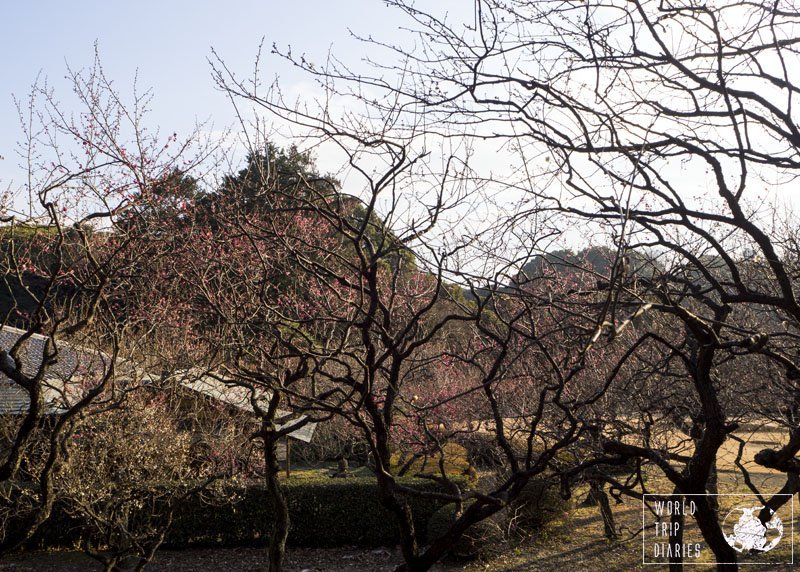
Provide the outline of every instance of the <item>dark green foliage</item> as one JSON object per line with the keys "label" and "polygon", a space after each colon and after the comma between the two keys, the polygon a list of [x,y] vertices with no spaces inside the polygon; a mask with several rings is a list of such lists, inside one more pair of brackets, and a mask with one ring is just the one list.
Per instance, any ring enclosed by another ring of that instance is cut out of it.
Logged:
{"label": "dark green foliage", "polygon": [[[371,546],[395,544],[398,540],[398,532],[392,515],[381,506],[374,477],[356,477],[344,479],[324,477],[283,483],[288,501],[292,524],[288,541],[290,545],[323,547],[353,544]],[[271,525],[268,496],[262,485],[243,487],[230,487],[221,494],[230,496],[231,502],[223,504],[196,502],[187,505],[177,515],[167,541],[170,546],[203,545],[236,545],[256,543],[265,543]],[[419,530],[425,531],[428,519],[444,504],[440,501],[414,497],[409,499]],[[406,479],[402,483],[420,490],[442,490],[439,486],[429,481],[417,479]]]}
{"label": "dark green foliage", "polygon": [[[397,544],[398,532],[393,516],[381,506],[374,477],[354,477],[340,480],[321,476],[283,482],[288,500],[292,524],[288,541],[293,546],[326,547],[345,545],[379,546]],[[262,545],[267,543],[271,522],[268,495],[261,483],[246,485],[221,485],[188,499],[176,510],[173,523],[163,545],[170,547]],[[80,544],[86,531],[74,517],[68,516],[60,506],[30,545],[38,547],[72,547]],[[409,496],[416,524],[423,538],[431,516],[445,504],[441,501]],[[440,486],[430,480],[401,479],[402,484],[421,490],[443,491]],[[466,485],[466,478],[457,478],[461,487]]]}
{"label": "dark green foliage", "polygon": [[[526,537],[539,531],[567,509],[569,503],[561,497],[556,486],[544,479],[537,479],[529,482],[509,507],[475,524],[468,529],[450,551],[452,557],[467,559],[488,556],[504,551],[506,547],[506,542],[515,538]],[[455,508],[452,504],[443,507],[430,517],[427,530],[429,542],[446,533],[456,519]]]}
{"label": "dark green foliage", "polygon": [[605,277],[610,274],[611,266],[616,256],[616,251],[608,247],[591,247],[577,253],[570,250],[557,250],[541,255],[535,255],[522,267],[519,279],[520,284],[542,276],[553,270],[558,273],[563,273],[579,268],[586,269]]}
{"label": "dark green foliage", "polygon": [[569,505],[568,501],[561,496],[558,486],[551,481],[537,479],[529,481],[511,505],[513,516],[512,528],[524,534],[535,532],[553,520],[567,509]]}
{"label": "dark green foliage", "polygon": [[6,324],[15,327],[25,328],[30,322],[30,318],[36,310],[46,288],[48,282],[47,278],[28,273],[23,273],[21,281],[15,274],[9,274],[0,279],[0,320],[8,318]]}
{"label": "dark green foliage", "polygon": [[[62,265],[79,267],[85,254],[81,245],[82,239],[74,228],[63,229],[63,243],[57,247],[60,232],[56,227],[39,225],[12,225],[0,227],[0,320],[5,320],[6,325],[24,328],[37,321],[34,316],[42,300],[44,314],[51,315],[55,307],[78,303],[74,282],[58,274],[56,265],[60,257]],[[91,229],[83,228],[86,235],[91,236]]]}
{"label": "dark green foliage", "polygon": [[306,207],[323,197],[330,197],[339,191],[339,182],[332,178],[323,176],[318,173],[313,156],[307,152],[300,152],[294,145],[284,150],[268,142],[263,150],[248,154],[245,167],[236,174],[225,177],[218,192],[209,196],[211,206],[214,202],[224,198],[233,198],[241,210],[248,213],[258,212],[265,213],[274,209],[299,208],[302,204]]}
{"label": "dark green foliage", "polygon": [[[605,246],[592,246],[576,252],[571,250],[556,250],[543,254],[537,254],[531,257],[522,267],[515,282],[521,284],[552,274],[563,277],[583,273],[591,273],[592,279],[607,280],[611,278],[612,268],[617,258],[620,254],[616,248]],[[653,253],[635,250],[630,250],[623,253],[629,260],[630,267],[627,271],[640,277],[652,278],[655,272],[660,269],[660,265]]]}
{"label": "dark green foliage", "polygon": [[[452,547],[449,552],[450,556],[461,559],[471,559],[487,555],[494,549],[501,550],[506,537],[504,524],[505,514],[500,512],[471,526]],[[441,508],[429,519],[427,531],[428,538],[432,540],[445,534],[455,521],[457,516],[454,505],[449,505]]]}

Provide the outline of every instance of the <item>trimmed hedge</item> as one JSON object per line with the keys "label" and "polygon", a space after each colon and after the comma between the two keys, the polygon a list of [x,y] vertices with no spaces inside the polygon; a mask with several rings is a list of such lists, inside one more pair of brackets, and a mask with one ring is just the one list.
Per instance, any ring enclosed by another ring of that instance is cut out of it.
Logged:
{"label": "trimmed hedge", "polygon": [[[399,535],[395,517],[380,505],[378,489],[374,477],[331,478],[321,476],[282,482],[289,505],[291,526],[288,542],[292,546],[325,547],[348,545],[376,546],[397,544]],[[272,524],[270,502],[264,483],[233,484],[224,482],[184,501],[176,510],[173,521],[164,543],[165,547],[211,546],[222,547],[249,545],[266,545]],[[87,529],[57,504],[51,518],[38,532],[31,545],[50,548],[82,545]],[[408,496],[415,519],[415,526],[423,543],[428,526],[428,519],[446,504],[440,500]],[[425,479],[404,478],[399,480],[401,484],[423,491],[444,491],[440,485]],[[452,477],[464,489],[467,482],[465,477]]]}
{"label": "trimmed hedge", "polygon": [[[368,546],[391,545],[398,541],[399,535],[394,516],[381,505],[374,477],[354,477],[343,479],[320,478],[282,482],[288,500],[291,524],[288,543],[295,546],[326,547],[345,545],[363,545]],[[229,546],[266,543],[271,525],[271,505],[264,485],[259,484],[247,486],[223,486],[216,491],[217,501],[210,503],[201,496],[186,502],[177,513],[166,543],[172,547],[195,545]],[[412,496],[407,499],[411,505],[417,530],[424,536],[429,518],[446,503],[440,501]],[[442,487],[428,480],[416,479],[401,479],[402,484],[419,490],[442,491]],[[464,479],[458,484],[463,487],[466,483]]]}

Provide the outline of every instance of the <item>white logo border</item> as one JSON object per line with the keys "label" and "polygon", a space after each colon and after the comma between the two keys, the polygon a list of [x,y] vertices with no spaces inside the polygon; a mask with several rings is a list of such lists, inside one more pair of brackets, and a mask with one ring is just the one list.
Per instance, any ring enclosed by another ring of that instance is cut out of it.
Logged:
{"label": "white logo border", "polygon": [[[645,566],[667,566],[668,562],[646,562],[646,537],[645,530],[647,530],[645,521],[646,513],[646,501],[647,497],[656,497],[660,498],[677,496],[688,497],[728,496],[745,497],[754,497],[758,499],[759,495],[752,493],[715,493],[693,494],[671,493],[647,493],[642,496],[642,564]],[[790,530],[791,562],[735,562],[738,566],[794,565],[794,494],[784,493],[777,493],[775,494],[761,495],[761,497],[778,497],[782,496],[791,497],[789,504],[791,508],[791,515],[789,524]],[[688,562],[684,559],[682,563],[685,566],[700,565],[704,566],[726,564],[735,564],[733,563],[707,562]]]}

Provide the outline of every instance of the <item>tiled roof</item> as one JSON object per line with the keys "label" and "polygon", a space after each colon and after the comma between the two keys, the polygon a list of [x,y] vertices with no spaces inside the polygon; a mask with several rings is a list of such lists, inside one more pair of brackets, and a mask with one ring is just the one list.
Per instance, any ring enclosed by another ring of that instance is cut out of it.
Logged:
{"label": "tiled roof", "polygon": [[[207,374],[191,374],[191,372],[182,372],[181,385],[191,390],[249,413],[255,414],[251,399],[251,389],[234,381],[226,381]],[[288,435],[294,438],[306,442],[310,442],[317,423],[307,423]],[[263,389],[255,388],[256,403],[265,410],[267,407],[271,392]],[[278,420],[292,416],[291,412],[279,409],[276,414]],[[306,416],[299,417],[286,422],[291,425],[302,422]],[[277,425],[278,429],[282,429],[282,425]]]}
{"label": "tiled roof", "polygon": [[[101,352],[60,342],[56,362],[47,367],[44,376],[45,414],[57,414],[65,411],[66,407],[81,397],[85,380],[91,387],[108,368],[110,358]],[[251,389],[232,381],[225,381],[207,374],[193,371],[179,372],[181,386],[254,415],[254,409],[250,400]],[[27,413],[29,406],[29,397],[26,391],[6,376],[0,372],[0,415],[21,415]],[[23,374],[33,376],[41,366],[48,338],[35,333],[24,342],[19,354]],[[0,350],[9,351],[26,331],[6,326],[0,329]],[[316,423],[308,423],[288,435],[305,442],[311,442]],[[146,383],[150,376],[118,361],[117,370],[126,369],[128,374],[117,371],[120,376],[130,375]],[[271,394],[268,390],[256,388],[257,402],[266,409]],[[279,410],[276,415],[279,420],[291,417],[291,411]],[[293,425],[302,422],[306,416],[300,416],[286,422]]]}
{"label": "tiled roof", "polygon": [[[87,373],[92,371],[96,374],[105,371],[108,358],[99,352],[76,347],[64,342],[59,342],[57,355],[53,364],[46,366],[43,391],[46,406],[45,414],[54,414],[63,412],[68,404],[80,396],[82,385]],[[26,391],[6,376],[0,372],[0,415],[5,414],[19,415],[27,413],[29,406],[29,397]],[[20,367],[26,376],[34,376],[41,366],[44,358],[48,337],[34,333],[23,344],[19,352]],[[4,325],[0,330],[0,350],[9,351],[26,331]]]}

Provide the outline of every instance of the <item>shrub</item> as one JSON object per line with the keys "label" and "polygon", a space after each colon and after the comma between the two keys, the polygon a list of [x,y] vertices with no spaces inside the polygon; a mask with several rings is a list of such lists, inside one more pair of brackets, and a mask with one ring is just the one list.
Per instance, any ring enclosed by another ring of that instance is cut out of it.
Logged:
{"label": "shrub", "polygon": [[568,509],[569,502],[561,496],[557,486],[551,482],[544,479],[535,479],[529,481],[511,505],[510,509],[511,515],[510,527],[519,532],[526,534],[538,531],[564,511]]}
{"label": "shrub", "polygon": [[[494,552],[504,551],[504,544],[512,534],[521,534],[526,536],[541,529],[567,508],[568,504],[559,494],[557,488],[545,479],[537,479],[529,482],[509,507],[470,527],[453,547],[450,554],[457,558],[468,559],[491,556]],[[444,534],[456,519],[455,505],[451,504],[439,509],[428,521],[428,539],[432,540]]]}
{"label": "shrub", "polygon": [[[450,550],[450,556],[461,559],[471,559],[483,556],[488,556],[495,550],[502,550],[502,546],[506,538],[506,527],[508,520],[506,511],[501,511],[473,525],[466,531]],[[430,541],[443,535],[456,520],[455,505],[451,504],[439,509],[429,520],[427,534]],[[469,504],[464,506],[465,510]]]}
{"label": "shrub", "polygon": [[465,449],[468,462],[473,466],[479,469],[492,470],[502,467],[506,464],[506,460],[494,434],[487,432],[472,432],[460,437],[459,442]]}

